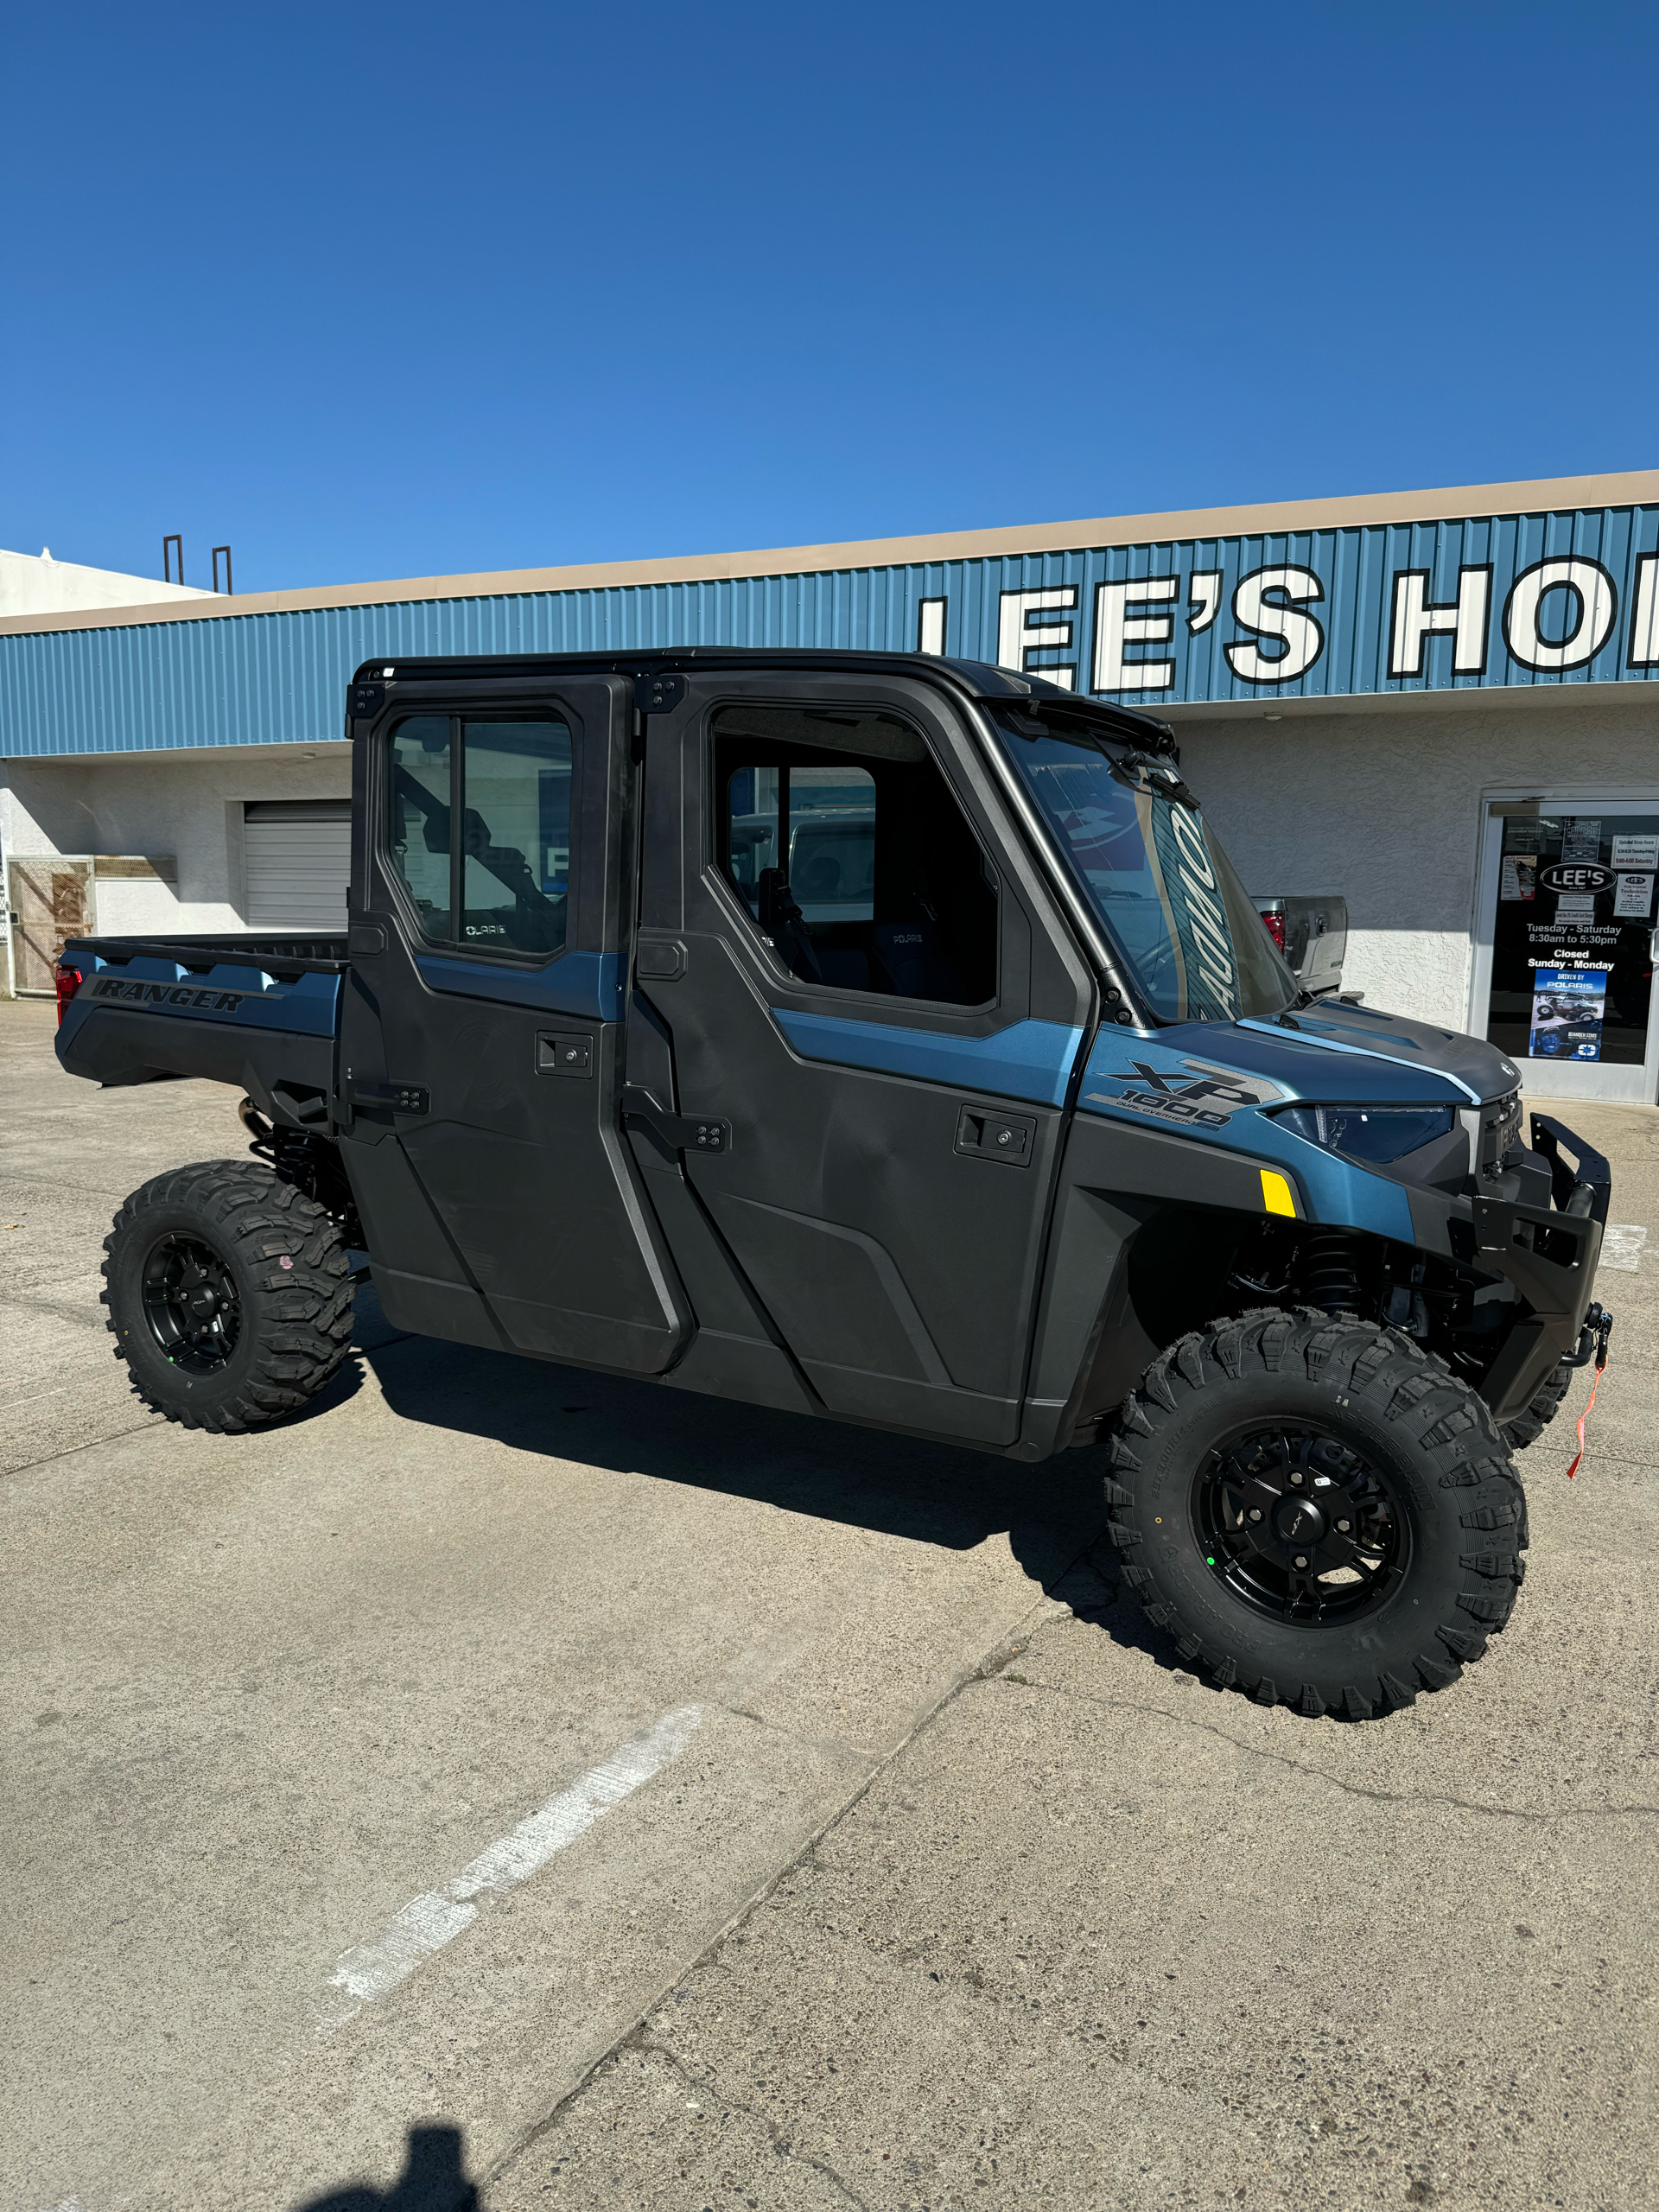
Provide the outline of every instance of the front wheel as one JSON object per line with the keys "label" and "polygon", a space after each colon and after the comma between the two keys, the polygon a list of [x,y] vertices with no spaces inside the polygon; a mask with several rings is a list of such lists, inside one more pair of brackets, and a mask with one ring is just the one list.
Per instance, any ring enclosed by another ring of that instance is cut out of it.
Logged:
{"label": "front wheel", "polygon": [[1311,1717],[1332,1711],[1358,1720],[1450,1684],[1508,1619],[1521,1578],[1525,1501],[1486,1405],[1434,1357],[1400,1332],[1340,1317],[1274,1309],[1252,1313],[1184,1338],[1155,1360],[1122,1409],[1110,1438],[1109,1532],[1125,1576],[1152,1621],[1172,1630],[1182,1657],[1269,1704],[1284,1700]]}
{"label": "front wheel", "polygon": [[322,1206],[262,1163],[220,1160],[183,1168],[152,1179],[124,1203],[105,1242],[104,1300],[118,1357],[126,1362],[134,1389],[150,1406],[186,1427],[236,1433],[275,1421],[300,1407],[331,1378],[350,1351],[353,1283],[340,1231]]}

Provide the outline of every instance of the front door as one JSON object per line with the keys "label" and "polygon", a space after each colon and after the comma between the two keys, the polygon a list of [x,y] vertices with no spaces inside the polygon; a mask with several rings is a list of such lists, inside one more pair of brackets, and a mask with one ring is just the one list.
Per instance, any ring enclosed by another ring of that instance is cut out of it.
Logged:
{"label": "front door", "polygon": [[1028,860],[1001,825],[997,799],[968,734],[925,682],[894,678],[716,677],[691,677],[678,707],[649,722],[641,916],[628,1069],[640,1110],[627,1124],[641,1161],[662,1160],[659,1116],[671,1114],[694,1207],[661,1212],[689,1285],[716,1244],[753,1306],[753,1333],[782,1344],[809,1398],[832,1414],[1001,1446],[1018,1439],[1038,1275],[1071,1073],[1093,1011],[1093,983],[1071,944],[1058,936]]}
{"label": "front door", "polygon": [[1564,795],[1491,803],[1485,830],[1474,1025],[1523,1071],[1524,1087],[1539,1096],[1651,1103],[1659,1090],[1659,1030],[1653,1022],[1651,1003],[1659,859],[1659,798],[1599,798]]}
{"label": "front door", "polygon": [[358,744],[353,965],[343,1021],[341,1086],[352,1121],[342,1149],[367,1227],[377,1286],[393,1322],[425,1332],[636,1373],[660,1373],[685,1345],[692,1321],[620,1134],[617,1104],[620,1071],[626,841],[630,834],[632,684],[587,677],[512,692],[495,683],[467,694],[438,681],[397,687],[371,735]]}

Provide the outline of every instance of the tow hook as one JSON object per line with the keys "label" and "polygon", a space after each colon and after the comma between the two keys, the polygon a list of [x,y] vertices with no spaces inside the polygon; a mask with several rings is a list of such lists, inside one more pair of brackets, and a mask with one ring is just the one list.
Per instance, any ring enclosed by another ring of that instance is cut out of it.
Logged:
{"label": "tow hook", "polygon": [[1593,1356],[1597,1374],[1605,1370],[1609,1357],[1609,1344],[1614,1317],[1598,1302],[1591,1305],[1586,1311],[1575,1354],[1567,1357],[1563,1363],[1573,1368],[1581,1368],[1589,1363]]}

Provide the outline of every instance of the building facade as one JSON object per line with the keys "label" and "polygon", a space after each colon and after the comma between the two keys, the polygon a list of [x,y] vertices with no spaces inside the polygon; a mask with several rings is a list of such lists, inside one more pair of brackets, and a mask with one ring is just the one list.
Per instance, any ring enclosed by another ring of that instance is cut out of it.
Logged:
{"label": "building facade", "polygon": [[1503,1041],[1540,1095],[1656,1100],[1659,1036],[1649,1023],[1659,804],[1659,472],[588,568],[488,575],[0,619],[0,830],[12,895],[9,970],[15,988],[48,989],[53,931],[322,927],[343,920],[349,758],[340,738],[346,680],[363,660],[428,653],[609,652],[700,645],[918,650],[994,662],[1158,714],[1177,725],[1185,769],[1254,893],[1343,894],[1351,919],[1345,983],[1378,1004]]}

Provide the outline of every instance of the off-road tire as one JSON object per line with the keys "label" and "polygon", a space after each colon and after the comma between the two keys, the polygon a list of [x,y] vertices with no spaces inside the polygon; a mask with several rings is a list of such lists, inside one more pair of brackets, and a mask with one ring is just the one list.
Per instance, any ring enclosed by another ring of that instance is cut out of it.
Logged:
{"label": "off-road tire", "polygon": [[[1154,1624],[1168,1630],[1183,1661],[1269,1705],[1286,1701],[1306,1715],[1368,1719],[1454,1682],[1508,1620],[1522,1573],[1526,1508],[1521,1486],[1486,1406],[1439,1360],[1399,1332],[1343,1317],[1268,1308],[1189,1334],[1161,1354],[1123,1405],[1108,1437],[1109,1533],[1124,1580]],[[1239,1599],[1208,1562],[1195,1520],[1199,1472],[1214,1445],[1243,1425],[1281,1421],[1325,1425],[1385,1474],[1410,1523],[1410,1552],[1401,1579],[1368,1615],[1314,1625],[1268,1618]]]}
{"label": "off-road tire", "polygon": [[1540,1387],[1524,1411],[1501,1427],[1501,1437],[1511,1453],[1536,1440],[1560,1410],[1570,1387],[1574,1370],[1564,1361],[1558,1364]]}
{"label": "off-road tire", "polygon": [[[118,1213],[105,1246],[103,1301],[117,1358],[125,1360],[134,1390],[149,1406],[187,1427],[234,1433],[275,1421],[301,1407],[333,1377],[348,1354],[352,1339],[353,1282],[341,1232],[321,1205],[259,1161],[216,1160],[189,1166],[156,1178],[130,1196]],[[207,1247],[236,1290],[238,1326],[234,1347],[214,1372],[189,1374],[170,1358],[153,1331],[143,1296],[145,1262],[170,1237]]]}

